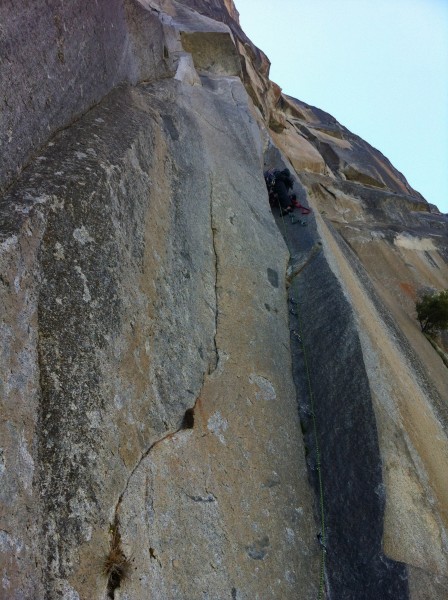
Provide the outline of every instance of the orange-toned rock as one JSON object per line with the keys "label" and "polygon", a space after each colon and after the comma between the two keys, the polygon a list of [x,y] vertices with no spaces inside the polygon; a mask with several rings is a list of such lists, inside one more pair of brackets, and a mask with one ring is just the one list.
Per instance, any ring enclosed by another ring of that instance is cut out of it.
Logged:
{"label": "orange-toned rock", "polygon": [[310,142],[301,134],[297,130],[290,122],[286,122],[286,128],[280,133],[272,132],[272,138],[278,146],[287,155],[296,172],[307,171],[324,174],[326,171],[326,165],[322,156]]}

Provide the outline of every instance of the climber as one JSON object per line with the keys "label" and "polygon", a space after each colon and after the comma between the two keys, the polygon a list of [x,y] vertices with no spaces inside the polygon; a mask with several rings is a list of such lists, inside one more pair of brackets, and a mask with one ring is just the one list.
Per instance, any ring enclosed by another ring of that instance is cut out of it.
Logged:
{"label": "climber", "polygon": [[286,214],[290,213],[296,208],[300,210],[302,215],[308,215],[312,210],[304,206],[299,202],[295,193],[288,192],[288,190],[292,190],[294,183],[288,168],[281,171],[277,169],[273,169],[265,171],[264,175],[269,194],[270,203],[279,202],[282,214]]}
{"label": "climber", "polygon": [[293,211],[293,207],[291,203],[291,199],[289,195],[288,190],[293,188],[294,183],[289,170],[287,168],[281,171],[277,169],[268,171],[265,174],[265,179],[268,189],[270,197],[273,196],[278,200],[282,214],[287,214]]}

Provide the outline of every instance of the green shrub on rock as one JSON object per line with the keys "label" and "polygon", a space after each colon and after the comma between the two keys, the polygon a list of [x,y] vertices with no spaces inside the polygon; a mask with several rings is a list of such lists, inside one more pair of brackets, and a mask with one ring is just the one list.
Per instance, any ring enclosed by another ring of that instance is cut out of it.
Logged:
{"label": "green shrub on rock", "polygon": [[441,330],[448,329],[448,290],[445,290],[438,293],[432,294],[424,294],[421,299],[422,300],[416,302],[417,318],[420,324],[422,332],[430,334]]}

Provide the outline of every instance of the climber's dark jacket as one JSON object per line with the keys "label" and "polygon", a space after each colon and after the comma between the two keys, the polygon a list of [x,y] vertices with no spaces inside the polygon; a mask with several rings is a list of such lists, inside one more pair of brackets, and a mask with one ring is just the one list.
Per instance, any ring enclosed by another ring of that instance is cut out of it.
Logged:
{"label": "climber's dark jacket", "polygon": [[275,174],[275,182],[271,190],[277,195],[281,207],[283,211],[284,210],[291,205],[291,200],[288,193],[288,190],[293,188],[294,182],[290,175],[290,171],[286,169]]}

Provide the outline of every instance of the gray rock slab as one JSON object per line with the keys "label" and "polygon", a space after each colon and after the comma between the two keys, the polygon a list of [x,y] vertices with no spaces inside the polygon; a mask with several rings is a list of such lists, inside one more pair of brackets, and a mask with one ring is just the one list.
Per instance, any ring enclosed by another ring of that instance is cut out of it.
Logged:
{"label": "gray rock slab", "polygon": [[[11,432],[0,475],[9,484],[3,488],[6,557],[4,579],[13,595],[34,588],[43,598],[105,598],[108,580],[103,574],[112,526],[119,525],[123,548],[132,563],[131,575],[116,595],[142,599],[151,580],[164,598],[191,598],[234,593],[251,599],[268,587],[274,595],[294,599],[298,582],[310,599],[316,592],[318,547],[314,537],[311,501],[300,440],[295,393],[290,375],[284,279],[288,254],[270,213],[262,172],[262,146],[258,127],[250,112],[247,95],[238,77],[202,77],[202,86],[189,86],[174,80],[115,90],[72,126],[57,134],[4,199],[2,209],[5,258],[5,303],[11,310],[5,325],[6,367],[18,358],[7,328],[21,309],[14,299],[20,286],[13,278],[20,257],[15,246],[31,246],[25,294],[34,290],[24,324],[23,346],[29,347],[27,377],[18,393],[12,388],[5,401],[31,393],[34,403],[18,405],[5,425]],[[10,567],[18,543],[25,559],[15,580]],[[193,541],[190,518],[192,506],[199,524]],[[22,508],[12,520],[7,504],[16,501]],[[157,507],[157,516],[147,524],[147,506]],[[12,427],[27,417],[29,421],[23,434]],[[20,530],[25,518],[34,523],[31,531]]]}
{"label": "gray rock slab", "polygon": [[119,83],[159,78],[169,72],[163,50],[163,31],[158,16],[145,10],[134,0],[99,0],[94,3],[77,2],[59,3],[40,0],[24,5],[14,0],[8,0],[0,5],[0,39],[1,55],[0,86],[2,90],[0,132],[0,191],[8,185],[55,131],[68,125],[99,101]]}

